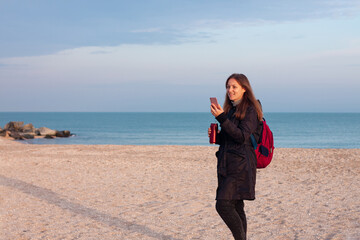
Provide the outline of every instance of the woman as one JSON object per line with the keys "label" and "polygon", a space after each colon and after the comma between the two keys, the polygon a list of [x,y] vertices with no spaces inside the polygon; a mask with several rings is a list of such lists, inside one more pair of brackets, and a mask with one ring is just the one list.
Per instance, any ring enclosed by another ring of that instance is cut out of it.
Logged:
{"label": "woman", "polygon": [[[261,122],[263,115],[260,104],[256,99],[254,95],[250,84],[246,76],[242,74],[233,74],[226,80],[226,94],[224,108],[217,104],[211,104],[211,113],[215,116],[221,127],[221,131],[217,133],[216,143],[220,145],[218,152],[216,154],[218,161],[217,168],[218,182],[218,186],[216,194],[216,210],[231,231],[235,239],[246,239],[247,225],[246,216],[244,210],[244,204],[243,200],[255,200],[256,166],[256,157],[250,137],[253,133],[257,142],[261,132]],[[208,132],[210,136],[210,127]]]}

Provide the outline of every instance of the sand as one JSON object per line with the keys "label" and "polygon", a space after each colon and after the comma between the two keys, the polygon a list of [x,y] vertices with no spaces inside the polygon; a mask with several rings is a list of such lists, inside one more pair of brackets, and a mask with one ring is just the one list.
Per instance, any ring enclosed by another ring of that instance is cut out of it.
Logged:
{"label": "sand", "polygon": [[[232,239],[232,235],[215,211],[216,169],[216,160],[214,154],[217,148],[213,146],[132,146],[98,145],[36,145],[24,144],[0,138],[0,240],[33,239],[194,239],[224,240]],[[284,149],[276,148],[273,161],[266,169],[258,170],[255,201],[246,201],[245,207],[248,218],[248,240],[279,239],[340,239],[351,240],[360,239],[360,149]]]}

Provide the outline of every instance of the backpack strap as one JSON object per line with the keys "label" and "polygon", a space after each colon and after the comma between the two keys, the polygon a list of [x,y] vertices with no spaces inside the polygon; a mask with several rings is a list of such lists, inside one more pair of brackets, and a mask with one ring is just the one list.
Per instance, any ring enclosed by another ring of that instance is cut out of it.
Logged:
{"label": "backpack strap", "polygon": [[257,148],[257,143],[255,138],[253,134],[250,135],[250,136],[252,144],[254,148],[255,151]]}
{"label": "backpack strap", "polygon": [[[258,146],[257,142],[253,134],[250,135],[250,136],[252,144],[254,148],[254,150],[256,150]],[[262,111],[262,105],[259,99],[257,99],[257,100],[260,105]],[[260,137],[261,139],[261,136]]]}

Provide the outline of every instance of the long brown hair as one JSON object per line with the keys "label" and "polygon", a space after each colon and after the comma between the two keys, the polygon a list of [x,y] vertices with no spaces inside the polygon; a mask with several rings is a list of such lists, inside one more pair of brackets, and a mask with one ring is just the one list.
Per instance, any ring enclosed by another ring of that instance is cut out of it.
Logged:
{"label": "long brown hair", "polygon": [[[242,98],[240,102],[236,107],[236,111],[235,114],[236,118],[240,119],[240,120],[244,118],[246,113],[247,108],[250,106],[254,106],[256,110],[258,119],[262,122],[263,114],[262,109],[260,104],[255,97],[249,81],[247,77],[243,74],[239,74],[235,73],[230,76],[227,78],[225,86],[227,86],[229,80],[231,79],[235,79],[240,85],[240,86],[246,90],[244,93]],[[231,101],[228,96],[228,93],[226,92],[225,100],[223,110],[224,108],[224,112],[228,113],[232,107],[233,106]]]}

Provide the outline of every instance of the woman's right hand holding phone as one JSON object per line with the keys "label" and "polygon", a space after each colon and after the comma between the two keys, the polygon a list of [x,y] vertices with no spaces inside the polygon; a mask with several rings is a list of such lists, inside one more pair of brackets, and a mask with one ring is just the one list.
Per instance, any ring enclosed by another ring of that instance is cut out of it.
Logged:
{"label": "woman's right hand holding phone", "polygon": [[214,97],[210,97],[211,107],[211,111],[212,115],[216,117],[222,113],[224,112],[222,108],[218,103],[217,99]]}
{"label": "woman's right hand holding phone", "polygon": [[220,105],[218,103],[217,105],[214,103],[212,103],[211,106],[211,112],[214,117],[216,117],[220,115],[220,114],[224,112],[224,111]]}

